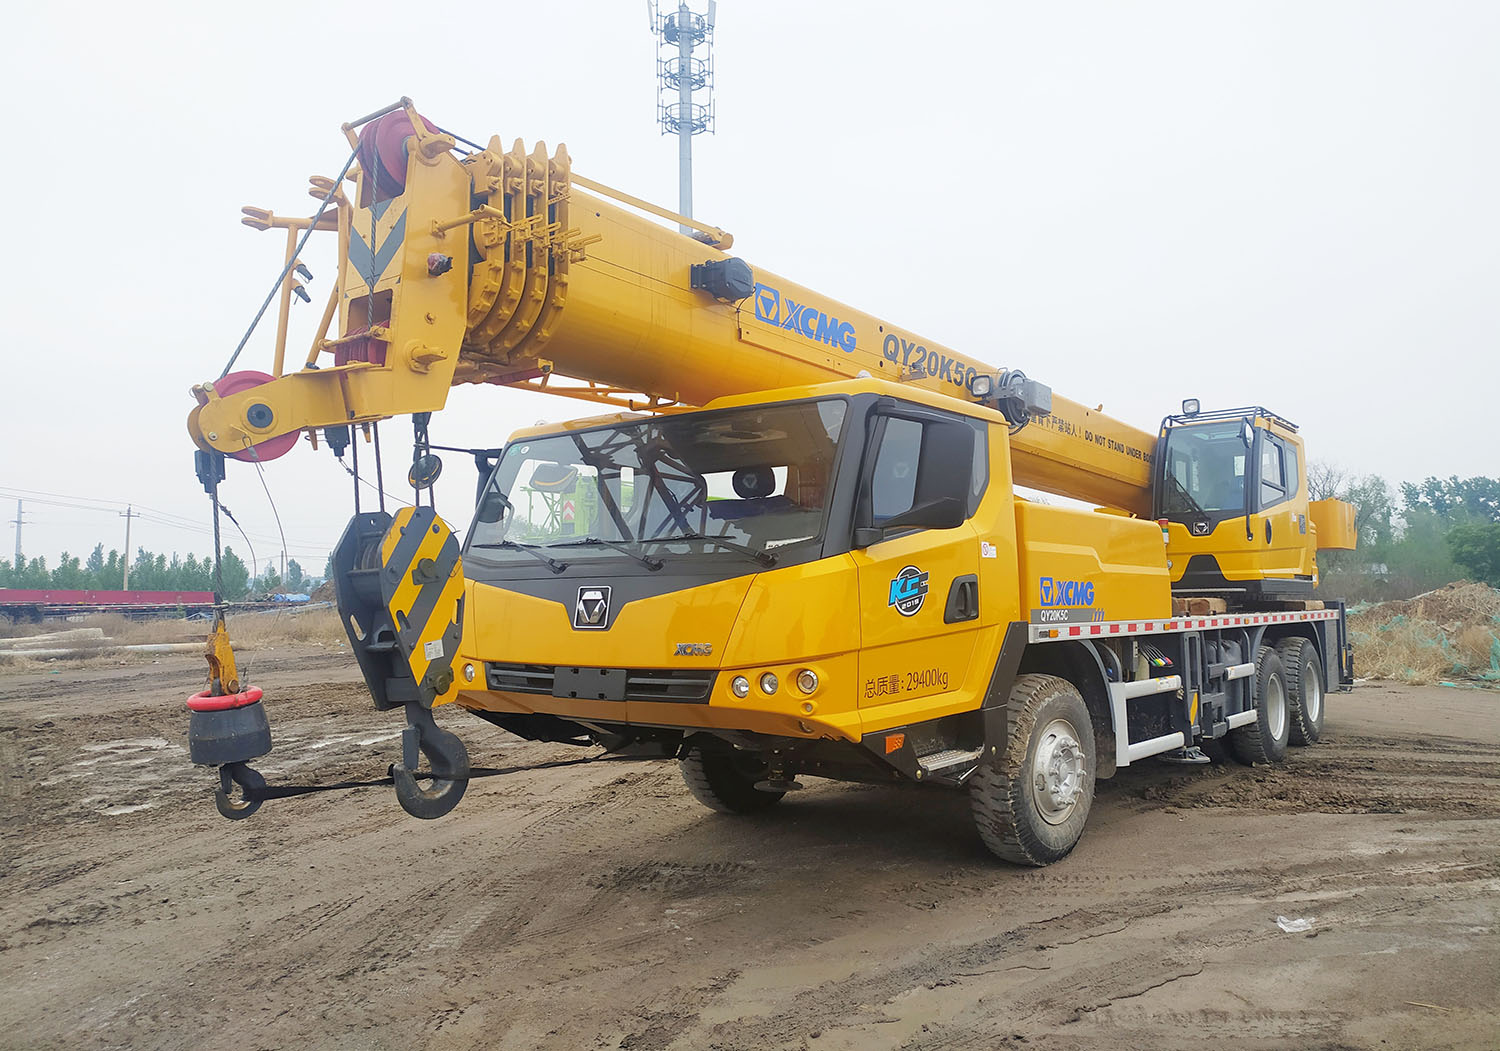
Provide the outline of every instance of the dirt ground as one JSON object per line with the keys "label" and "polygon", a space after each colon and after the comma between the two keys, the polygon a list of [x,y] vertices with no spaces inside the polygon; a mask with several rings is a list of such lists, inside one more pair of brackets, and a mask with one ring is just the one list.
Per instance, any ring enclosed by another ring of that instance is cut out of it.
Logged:
{"label": "dirt ground", "polygon": [[[1041,871],[1006,867],[983,853],[961,794],[816,782],[765,816],[731,819],[702,810],[682,788],[674,764],[615,761],[477,779],[456,813],[433,823],[405,817],[387,786],[268,802],[251,821],[224,822],[212,807],[209,777],[187,762],[183,698],[199,687],[200,664],[188,657],[98,669],[0,670],[0,1046],[17,1048],[664,1049],[1326,1048],[1500,1048],[1500,692],[1371,684],[1330,699],[1327,739],[1278,768],[1176,768],[1148,761],[1103,784],[1083,842],[1066,861]],[[348,657],[304,648],[259,659],[277,749],[262,767],[273,782],[380,777],[397,750],[400,716],[372,711]],[[577,750],[521,742],[463,712],[440,720],[463,733],[476,764],[507,768],[576,757]],[[1313,919],[1310,933],[1283,933],[1276,917]]]}

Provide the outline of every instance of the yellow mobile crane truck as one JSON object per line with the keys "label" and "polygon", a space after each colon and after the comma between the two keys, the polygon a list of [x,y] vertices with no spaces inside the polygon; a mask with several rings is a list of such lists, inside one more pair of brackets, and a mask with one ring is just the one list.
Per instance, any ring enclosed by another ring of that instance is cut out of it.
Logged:
{"label": "yellow mobile crane truck", "polygon": [[[225,458],[263,460],[285,453],[299,437],[379,456],[378,421],[412,414],[416,449],[408,476],[417,504],[392,514],[359,506],[333,556],[339,609],[377,709],[404,709],[408,724],[393,780],[402,806],[417,817],[440,817],[459,801],[471,773],[461,741],[433,721],[432,708],[453,704],[521,736],[677,759],[689,791],[712,809],[743,814],[775,805],[802,775],[967,788],[981,838],[997,856],[1042,865],[1067,855],[1082,834],[1097,779],[1150,755],[1207,762],[1199,745],[1222,739],[1242,762],[1273,762],[1320,735],[1325,690],[1353,683],[1342,604],[1312,601],[1318,548],[1353,546],[1349,505],[1308,499],[1303,440],[1290,422],[1262,407],[1202,411],[1190,400],[1152,435],[1064,398],[1019,371],[997,369],[730,256],[731,237],[574,174],[566,150],[470,143],[436,127],[404,101],[344,127],[352,152],[341,176],[312,180],[318,214],[294,219],[247,207],[246,224],[287,233],[273,371],[229,373],[198,387],[189,424],[204,485],[215,497]],[[516,431],[501,450],[471,450],[480,468],[474,521],[461,542],[431,504],[438,462],[426,429],[456,383],[486,383],[574,396],[604,405],[612,414]],[[248,762],[271,748],[257,690],[240,691],[221,621],[210,649],[214,685],[191,702],[193,759],[220,767],[220,810],[247,817],[270,792]],[[286,320],[308,236],[325,230],[338,238],[339,275],[306,358],[286,367]],[[1089,512],[1022,499],[1017,484],[1099,505]]]}

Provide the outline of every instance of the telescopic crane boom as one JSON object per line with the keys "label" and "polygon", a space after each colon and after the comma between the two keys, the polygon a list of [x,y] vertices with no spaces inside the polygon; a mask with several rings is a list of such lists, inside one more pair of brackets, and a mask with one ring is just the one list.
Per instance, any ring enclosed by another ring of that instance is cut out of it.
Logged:
{"label": "telescopic crane boom", "polygon": [[[338,209],[317,228],[338,230],[340,274],[317,339],[299,368],[288,371],[278,345],[275,374],[200,386],[190,428],[198,446],[245,458],[253,445],[262,460],[291,447],[284,437],[298,431],[441,409],[452,384],[484,383],[548,391],[633,407],[699,406],[719,397],[867,375],[900,381],[969,401],[975,377],[988,377],[1014,408],[1013,469],[1017,484],[1146,516],[1152,511],[1150,469],[1154,436],[994,367],[731,256],[729,234],[693,222],[699,239],[686,238],[640,213],[685,220],[574,173],[566,148],[504,148],[498,138],[468,155],[407,103],[367,124],[354,143],[359,166],[345,186],[314,178],[312,192]],[[246,208],[246,225],[303,230],[308,223]]]}

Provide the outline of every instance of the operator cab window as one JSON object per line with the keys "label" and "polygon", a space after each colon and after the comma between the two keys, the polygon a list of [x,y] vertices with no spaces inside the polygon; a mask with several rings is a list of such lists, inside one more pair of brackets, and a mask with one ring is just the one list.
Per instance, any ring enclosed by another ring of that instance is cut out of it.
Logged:
{"label": "operator cab window", "polygon": [[1260,466],[1261,498],[1260,507],[1267,508],[1285,501],[1288,495],[1288,488],[1286,482],[1284,447],[1281,439],[1266,432],[1262,438],[1262,446]]}
{"label": "operator cab window", "polygon": [[1161,509],[1166,516],[1213,517],[1241,512],[1245,505],[1246,446],[1241,435],[1242,420],[1229,420],[1173,428],[1167,432],[1164,482],[1161,498]]}
{"label": "operator cab window", "polygon": [[641,565],[643,559],[686,566],[696,559],[731,565],[773,553],[784,562],[816,556],[828,520],[827,493],[836,463],[848,403],[840,397],[630,420],[577,432],[526,437],[507,446],[482,496],[464,556],[477,566],[533,568],[549,559],[570,565],[609,562]]}

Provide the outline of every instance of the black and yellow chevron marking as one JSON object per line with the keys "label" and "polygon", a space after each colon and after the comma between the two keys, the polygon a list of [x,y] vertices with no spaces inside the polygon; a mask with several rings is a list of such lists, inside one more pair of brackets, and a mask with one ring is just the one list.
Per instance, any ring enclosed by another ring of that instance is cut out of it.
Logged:
{"label": "black and yellow chevron marking", "polygon": [[458,541],[446,523],[429,506],[399,510],[381,543],[381,592],[397,633],[397,646],[428,704],[449,688],[454,678],[452,663],[460,645],[464,584]]}

